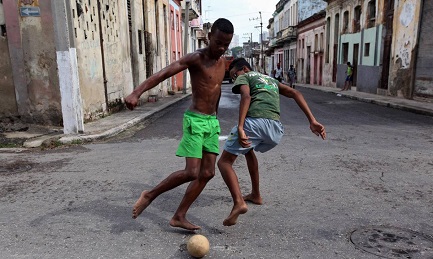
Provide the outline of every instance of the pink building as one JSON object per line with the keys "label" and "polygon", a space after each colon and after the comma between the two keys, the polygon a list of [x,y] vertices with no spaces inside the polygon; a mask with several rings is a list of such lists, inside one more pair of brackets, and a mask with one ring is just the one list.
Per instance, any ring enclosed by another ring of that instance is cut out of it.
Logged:
{"label": "pink building", "polygon": [[298,38],[297,55],[298,59],[297,70],[297,78],[298,82],[308,84],[323,85],[322,74],[324,63],[324,44],[325,22],[326,11],[322,11],[302,21],[298,25]]}
{"label": "pink building", "polygon": [[[170,26],[171,48],[171,62],[175,61],[182,57],[182,35],[183,29],[181,19],[181,12],[182,14],[181,5],[181,0],[170,0]],[[182,72],[172,77],[172,90],[177,91],[182,90],[183,86],[183,72]]]}

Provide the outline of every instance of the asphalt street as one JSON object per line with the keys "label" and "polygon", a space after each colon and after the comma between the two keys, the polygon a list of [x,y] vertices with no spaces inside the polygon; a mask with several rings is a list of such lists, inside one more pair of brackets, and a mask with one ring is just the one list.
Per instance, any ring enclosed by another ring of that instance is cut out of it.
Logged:
{"label": "asphalt street", "polygon": [[[211,245],[209,258],[433,258],[433,155],[433,117],[421,115],[358,101],[308,89],[300,89],[318,120],[326,126],[328,137],[325,142],[310,132],[307,120],[294,101],[283,97],[281,103],[281,120],[285,128],[285,135],[279,145],[271,151],[258,155],[264,204],[260,206],[249,204],[249,212],[240,216],[237,225],[226,227],[221,224],[232,208],[231,197],[218,171],[187,214],[189,220],[203,228],[196,232],[207,236]],[[57,148],[4,153],[0,153],[0,240],[1,258],[190,258],[186,251],[186,242],[193,233],[170,227],[168,223],[182,198],[186,186],[181,186],[159,196],[135,221],[131,217],[132,206],[142,190],[152,188],[170,173],[183,168],[185,160],[174,155],[178,143],[182,135],[182,115],[189,105],[190,97],[154,115],[144,123],[109,140],[82,145],[61,146]],[[238,96],[231,93],[229,84],[224,84],[218,117],[222,128],[220,147],[237,119]],[[244,194],[251,190],[244,157],[240,157],[235,165]]]}

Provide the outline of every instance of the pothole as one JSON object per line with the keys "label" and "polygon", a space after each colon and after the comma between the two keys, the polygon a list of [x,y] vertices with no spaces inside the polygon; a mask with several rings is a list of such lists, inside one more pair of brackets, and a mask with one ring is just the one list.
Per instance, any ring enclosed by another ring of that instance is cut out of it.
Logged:
{"label": "pothole", "polygon": [[421,259],[433,258],[433,239],[431,236],[418,232],[403,228],[384,226],[371,226],[355,230],[351,235],[350,240],[356,247],[367,252],[384,258],[391,258],[389,259],[400,258]]}
{"label": "pothole", "polygon": [[32,165],[26,162],[22,162],[18,161],[17,162],[1,165],[0,166],[0,174],[4,174],[19,173],[25,172],[30,170],[34,167]]}

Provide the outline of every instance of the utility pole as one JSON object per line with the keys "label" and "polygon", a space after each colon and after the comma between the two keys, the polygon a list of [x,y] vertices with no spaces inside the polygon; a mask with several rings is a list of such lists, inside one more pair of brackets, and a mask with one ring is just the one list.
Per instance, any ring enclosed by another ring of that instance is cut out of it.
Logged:
{"label": "utility pole", "polygon": [[261,11],[259,11],[259,13],[260,17],[256,18],[251,18],[248,20],[256,20],[260,19],[260,26],[255,26],[255,28],[260,27],[260,46],[261,44],[260,55],[259,60],[261,60],[261,64],[262,70],[261,72],[265,73],[264,65],[264,61],[263,44],[263,27]]}
{"label": "utility pole", "polygon": [[262,69],[262,73],[265,73],[264,55],[263,50],[263,29],[262,29],[263,27],[261,11],[259,11],[260,17],[260,26],[261,32],[260,36],[261,40],[260,39],[261,49],[261,53]]}

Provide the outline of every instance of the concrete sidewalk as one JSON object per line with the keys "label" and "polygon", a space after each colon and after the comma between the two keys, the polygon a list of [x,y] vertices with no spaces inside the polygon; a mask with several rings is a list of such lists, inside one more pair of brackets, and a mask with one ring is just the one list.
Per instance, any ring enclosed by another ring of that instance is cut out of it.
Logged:
{"label": "concrete sidewalk", "polygon": [[[26,148],[34,148],[54,142],[59,142],[64,144],[88,142],[111,137],[145,120],[150,116],[190,96],[191,93],[184,94],[180,93],[176,93],[175,95],[171,95],[161,98],[156,102],[146,102],[141,106],[137,107],[134,111],[124,110],[101,119],[91,122],[85,124],[83,134],[69,135],[62,134],[61,128],[57,128],[35,127],[25,132],[11,132],[3,133],[6,138],[16,138],[25,139],[23,146]],[[336,88],[304,84],[296,84],[296,89],[306,88],[329,93],[336,94],[338,97],[355,99],[361,101],[394,108],[429,116],[433,116],[433,103],[428,100],[422,101],[410,100],[396,97],[384,96],[354,91],[355,90],[344,91],[340,91],[340,89]],[[8,148],[2,148],[0,151],[7,152]]]}

